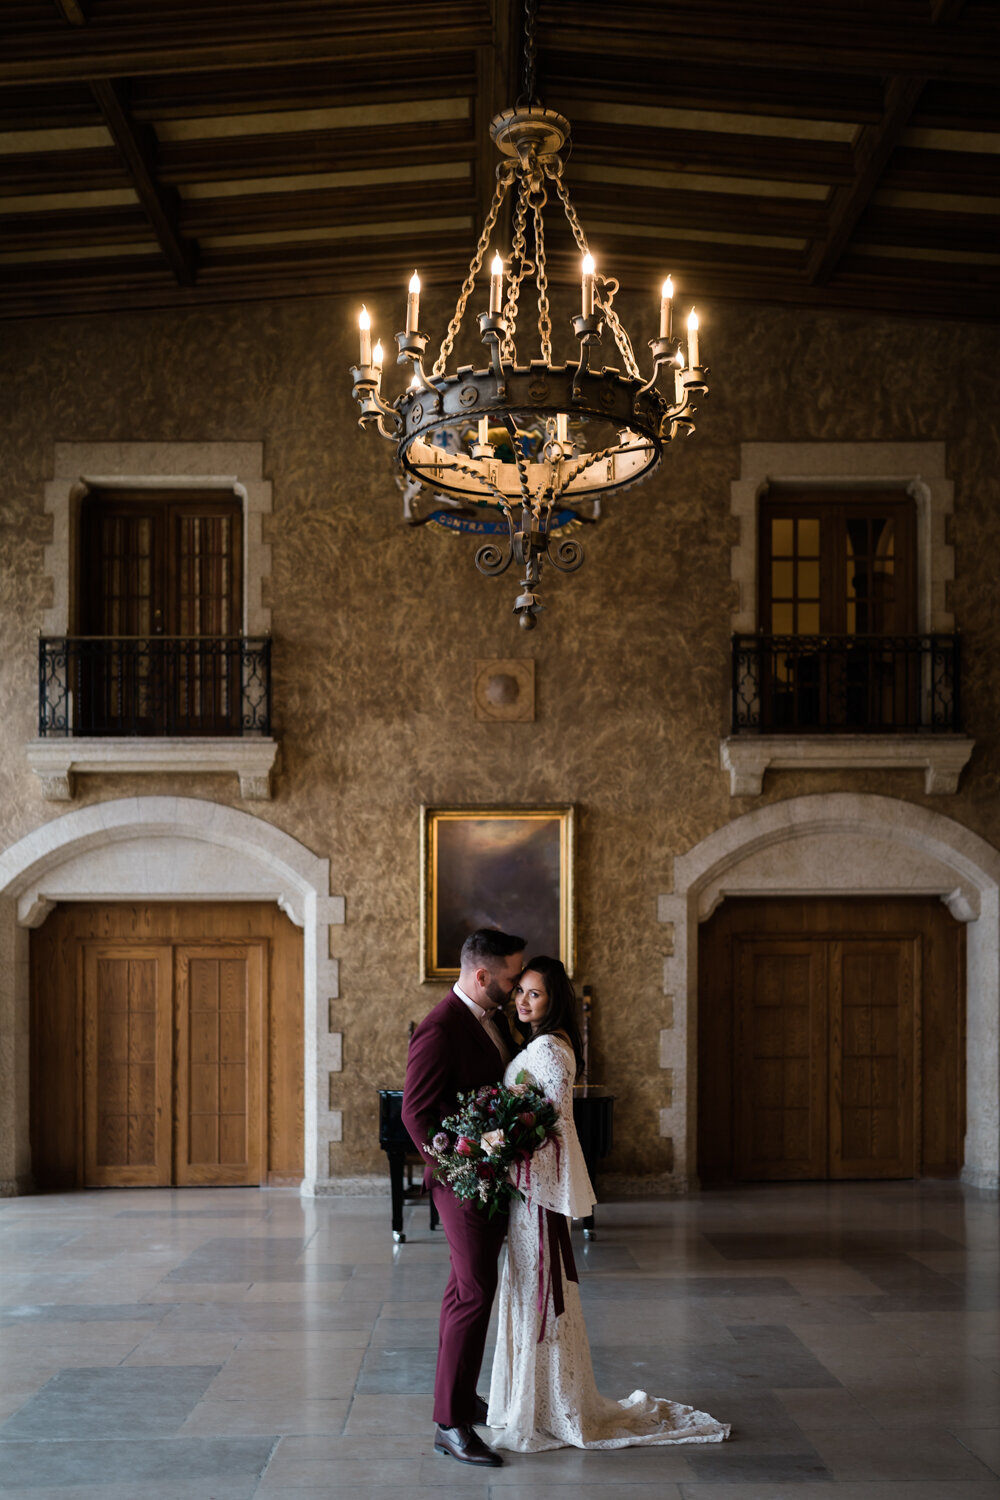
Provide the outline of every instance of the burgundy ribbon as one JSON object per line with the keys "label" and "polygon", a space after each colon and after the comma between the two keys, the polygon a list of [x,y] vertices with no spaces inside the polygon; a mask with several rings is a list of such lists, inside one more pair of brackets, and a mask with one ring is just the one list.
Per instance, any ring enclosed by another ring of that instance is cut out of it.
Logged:
{"label": "burgundy ribbon", "polygon": [[[554,1314],[557,1319],[565,1309],[563,1278],[578,1284],[579,1279],[574,1259],[568,1223],[565,1216],[539,1206],[538,1211],[539,1237],[539,1270],[538,1309],[541,1319],[538,1342],[542,1342],[546,1332],[550,1288]],[[548,1269],[545,1268],[545,1244],[547,1236],[549,1249]]]}

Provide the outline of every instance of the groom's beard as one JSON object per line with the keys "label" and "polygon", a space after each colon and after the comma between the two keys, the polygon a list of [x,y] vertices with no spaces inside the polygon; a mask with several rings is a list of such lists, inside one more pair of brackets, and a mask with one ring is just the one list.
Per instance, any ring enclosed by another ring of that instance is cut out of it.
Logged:
{"label": "groom's beard", "polygon": [[491,977],[486,989],[486,996],[497,1008],[501,1008],[510,998],[511,990],[506,992],[495,978]]}

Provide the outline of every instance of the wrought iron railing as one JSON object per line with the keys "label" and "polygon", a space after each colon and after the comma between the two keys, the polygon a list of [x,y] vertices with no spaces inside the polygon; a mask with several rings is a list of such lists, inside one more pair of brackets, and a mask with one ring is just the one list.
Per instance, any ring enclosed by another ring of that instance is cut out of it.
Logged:
{"label": "wrought iron railing", "polygon": [[270,732],[270,638],[179,636],[140,637],[41,637],[39,645],[39,736],[237,736]]}
{"label": "wrought iron railing", "polygon": [[951,733],[960,731],[959,636],[931,633],[908,636],[849,635],[843,636],[734,635],[732,647],[732,732],[799,733]]}

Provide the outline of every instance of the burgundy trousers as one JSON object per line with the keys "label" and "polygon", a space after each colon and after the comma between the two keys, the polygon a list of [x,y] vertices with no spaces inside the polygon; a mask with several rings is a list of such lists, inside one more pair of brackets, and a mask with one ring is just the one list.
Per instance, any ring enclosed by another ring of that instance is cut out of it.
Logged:
{"label": "burgundy trousers", "polygon": [[475,1412],[476,1385],[479,1377],[492,1305],[498,1281],[498,1257],[507,1229],[507,1215],[498,1215],[490,1221],[484,1211],[457,1199],[448,1188],[436,1183],[431,1191],[449,1245],[451,1269],[441,1306],[438,1355],[435,1382],[434,1419],[438,1425],[450,1427],[472,1423]]}

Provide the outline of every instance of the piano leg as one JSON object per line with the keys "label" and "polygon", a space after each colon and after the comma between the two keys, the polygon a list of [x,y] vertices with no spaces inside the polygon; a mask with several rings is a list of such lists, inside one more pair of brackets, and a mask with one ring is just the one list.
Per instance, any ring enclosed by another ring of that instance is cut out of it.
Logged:
{"label": "piano leg", "polygon": [[403,1147],[389,1147],[386,1152],[389,1162],[391,1201],[391,1218],[393,1238],[396,1243],[404,1243],[406,1238],[403,1229],[404,1188],[403,1187],[405,1151]]}

